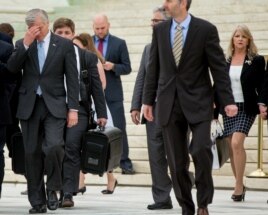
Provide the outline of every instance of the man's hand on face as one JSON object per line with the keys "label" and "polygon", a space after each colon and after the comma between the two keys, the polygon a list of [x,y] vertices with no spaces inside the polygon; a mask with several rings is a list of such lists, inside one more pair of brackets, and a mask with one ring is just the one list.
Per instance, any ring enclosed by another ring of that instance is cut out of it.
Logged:
{"label": "man's hand on face", "polygon": [[23,42],[24,44],[25,45],[29,47],[31,44],[36,38],[40,33],[40,27],[38,26],[32,25],[34,26],[29,27],[25,34]]}

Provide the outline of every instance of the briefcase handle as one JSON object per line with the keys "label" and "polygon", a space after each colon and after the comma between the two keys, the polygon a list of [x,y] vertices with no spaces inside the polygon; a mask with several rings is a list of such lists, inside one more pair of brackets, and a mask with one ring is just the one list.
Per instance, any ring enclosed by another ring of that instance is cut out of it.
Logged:
{"label": "briefcase handle", "polygon": [[104,131],[105,130],[105,126],[98,126],[98,128],[100,131]]}

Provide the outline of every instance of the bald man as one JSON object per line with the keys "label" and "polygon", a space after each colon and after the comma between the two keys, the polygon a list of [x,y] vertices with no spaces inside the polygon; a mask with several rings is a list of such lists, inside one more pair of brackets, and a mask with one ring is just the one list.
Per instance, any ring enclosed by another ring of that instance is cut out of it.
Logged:
{"label": "bald man", "polygon": [[131,160],[129,158],[129,150],[127,137],[126,130],[126,122],[124,112],[125,114],[123,103],[123,90],[121,80],[121,75],[126,75],[131,72],[131,68],[129,55],[127,47],[125,41],[119,38],[114,36],[109,33],[110,24],[106,15],[102,14],[99,14],[94,17],[93,22],[93,27],[95,35],[93,37],[96,48],[98,49],[105,59],[106,61],[103,66],[104,66],[107,83],[106,87],[105,92],[106,101],[111,113],[115,127],[117,127],[122,130],[123,134],[123,152],[121,158],[120,167],[122,170],[122,174],[134,174],[134,172]]}

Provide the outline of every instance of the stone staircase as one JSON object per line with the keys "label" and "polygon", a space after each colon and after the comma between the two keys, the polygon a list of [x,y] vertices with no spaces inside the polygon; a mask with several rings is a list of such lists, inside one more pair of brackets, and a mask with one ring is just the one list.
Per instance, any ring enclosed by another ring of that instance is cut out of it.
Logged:
{"label": "stone staircase", "polygon": [[[42,6],[48,10],[51,21],[63,16],[71,18],[75,21],[76,27],[76,33],[88,32],[93,35],[92,24],[92,19],[95,14],[101,12],[106,13],[111,24],[110,33],[126,40],[128,46],[133,72],[129,75],[122,77],[124,91],[128,138],[130,147],[130,157],[133,161],[137,174],[130,176],[121,176],[119,168],[115,172],[121,185],[147,185],[151,184],[147,150],[145,128],[143,125],[137,126],[132,123],[129,112],[134,85],[144,45],[150,42],[151,38],[151,31],[150,22],[152,10],[155,6],[161,5],[162,0],[138,0],[134,1],[130,0],[69,0],[69,6],[66,6],[66,2],[62,1],[62,5],[53,5],[52,1]],[[208,20],[217,26],[220,36],[222,48],[226,51],[231,34],[235,26],[242,23],[248,25],[252,32],[261,55],[268,55],[268,29],[266,28],[268,21],[268,2],[261,0],[227,0],[223,1],[219,0],[193,0],[190,12],[194,15]],[[0,7],[0,18],[1,22],[10,22],[15,27],[17,39],[23,36],[25,29],[24,21],[25,11],[29,9],[29,6],[42,7],[41,3],[34,0],[31,0],[32,4],[20,4],[14,0],[10,2],[17,3],[13,9]],[[245,145],[247,152],[247,156],[246,175],[257,169],[257,145],[258,127],[256,121],[246,141]],[[216,187],[233,187],[233,179],[230,164],[226,163],[220,170],[214,170],[215,184]],[[247,186],[256,189],[267,189],[267,179],[246,179]],[[7,158],[6,172],[5,181],[18,182],[25,182],[24,178],[13,174],[10,167],[10,159]],[[265,121],[264,132],[263,168],[268,171],[268,150],[267,127]],[[99,184],[106,183],[106,177],[100,178],[96,176],[87,177],[87,182],[91,184]],[[192,164],[190,169],[194,170]]]}

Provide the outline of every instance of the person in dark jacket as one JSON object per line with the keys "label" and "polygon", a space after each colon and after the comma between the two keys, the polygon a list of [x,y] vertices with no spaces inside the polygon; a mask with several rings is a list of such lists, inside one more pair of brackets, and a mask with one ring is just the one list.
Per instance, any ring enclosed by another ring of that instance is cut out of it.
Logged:
{"label": "person in dark jacket", "polygon": [[249,132],[262,105],[262,101],[258,95],[260,92],[265,72],[265,60],[263,56],[259,55],[251,33],[247,26],[243,25],[238,25],[235,29],[231,37],[227,55],[227,68],[231,81],[232,90],[236,104],[238,107],[238,114],[234,117],[229,117],[224,114],[223,113],[224,135],[228,137],[229,143],[231,165],[235,180],[234,190],[231,198],[235,201],[244,201],[246,189],[244,185],[243,180],[246,162],[246,152],[244,146],[244,141]]}
{"label": "person in dark jacket", "polygon": [[[90,86],[92,95],[96,109],[98,125],[105,126],[107,122],[107,116],[105,99],[97,67],[98,60],[96,55],[91,52],[87,51],[76,46],[74,46],[77,60],[77,68],[79,75],[80,86],[79,97],[79,101],[80,105],[78,110],[78,124],[73,127],[67,127],[66,132],[65,155],[63,163],[63,198],[61,204],[62,207],[74,207],[73,194],[79,192],[79,176],[81,164],[81,154],[83,133],[87,131],[89,119],[89,108],[92,100],[88,101],[88,98],[91,98],[85,90],[81,86],[83,80],[81,80],[81,71],[86,70],[88,71],[88,79],[90,79]],[[71,41],[75,35],[75,24],[71,19],[62,17],[56,20],[53,25],[53,30],[55,34]],[[86,94],[86,99],[82,96]]]}
{"label": "person in dark jacket", "polygon": [[106,15],[102,14],[97,14],[93,20],[93,25],[94,35],[93,37],[95,46],[100,52],[105,59],[105,63],[103,65],[105,72],[106,79],[106,83],[105,96],[108,107],[111,113],[114,126],[119,128],[123,133],[123,151],[121,156],[120,167],[122,170],[122,174],[134,174],[135,172],[133,168],[132,162],[129,156],[129,148],[127,135],[126,130],[126,123],[124,107],[123,89],[122,85],[121,76],[130,74],[131,70],[131,65],[127,46],[125,40],[117,37],[109,33],[110,24]]}
{"label": "person in dark jacket", "polygon": [[9,103],[11,96],[8,89],[10,84],[11,82],[12,84],[12,79],[10,79],[10,75],[6,67],[6,63],[13,50],[13,46],[6,42],[2,40],[0,40],[0,48],[1,46],[0,53],[0,111],[0,164],[0,197],[1,199],[2,184],[4,176],[5,159],[4,158],[4,148],[6,140],[6,126],[12,123],[12,118],[11,111]]}

